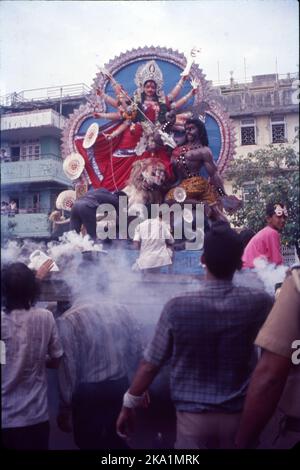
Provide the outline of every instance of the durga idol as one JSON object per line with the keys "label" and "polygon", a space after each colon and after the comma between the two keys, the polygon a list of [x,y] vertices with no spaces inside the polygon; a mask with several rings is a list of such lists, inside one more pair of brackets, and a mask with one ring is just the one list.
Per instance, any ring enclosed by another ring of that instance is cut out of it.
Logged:
{"label": "durga idol", "polygon": [[[171,126],[176,129],[182,127],[186,119],[190,117],[190,113],[186,112],[180,113],[180,108],[188,102],[192,96],[197,93],[198,83],[193,80],[191,90],[182,97],[176,100],[183,86],[188,78],[188,75],[183,75],[169,94],[165,96],[163,89],[163,75],[157,63],[153,59],[138,67],[135,77],[136,90],[131,98],[123,88],[105,69],[101,72],[111,80],[115,98],[98,89],[97,93],[106,103],[116,109],[112,112],[99,112],[95,109],[94,117],[109,120],[111,125],[107,124],[101,128],[94,150],[99,167],[103,177],[100,185],[93,184],[94,187],[104,187],[113,191],[122,189],[128,180],[133,163],[148,157],[157,158],[165,164],[167,172],[171,173],[170,156],[170,149],[163,145],[156,146],[154,136],[158,130],[169,131]],[[168,117],[172,109],[174,116],[176,112],[176,122],[169,122]]]}

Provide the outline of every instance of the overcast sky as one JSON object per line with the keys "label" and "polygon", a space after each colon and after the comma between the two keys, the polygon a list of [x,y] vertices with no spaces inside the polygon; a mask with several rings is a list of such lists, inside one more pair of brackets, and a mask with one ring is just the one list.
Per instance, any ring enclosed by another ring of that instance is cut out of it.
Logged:
{"label": "overcast sky", "polygon": [[280,74],[298,71],[299,62],[298,23],[298,0],[227,0],[159,1],[12,1],[1,0],[0,5],[0,67],[0,95],[35,88],[82,83],[91,86],[97,71],[96,64],[102,65],[121,53],[134,48],[152,45],[171,48],[184,53],[196,45],[203,49],[198,62],[208,80],[218,81],[218,61],[220,81],[229,81],[229,71],[233,69],[235,79],[244,80],[244,58],[246,58],[246,72],[249,77],[256,74],[275,73],[277,60],[277,69]]}

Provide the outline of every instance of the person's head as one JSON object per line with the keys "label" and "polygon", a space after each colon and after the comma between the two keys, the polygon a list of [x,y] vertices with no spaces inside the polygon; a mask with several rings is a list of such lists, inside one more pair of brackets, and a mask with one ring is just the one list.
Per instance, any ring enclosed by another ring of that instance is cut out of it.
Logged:
{"label": "person's head", "polygon": [[157,86],[154,80],[147,80],[144,84],[143,88],[143,92],[146,98],[147,97],[153,98],[157,96]]}
{"label": "person's head", "polygon": [[241,240],[243,244],[244,249],[245,248],[251,239],[255,234],[255,231],[251,229],[245,228],[247,229],[243,229],[239,234]]}
{"label": "person's head", "polygon": [[109,286],[109,262],[107,258],[107,253],[103,251],[84,251],[80,254],[82,258],[78,265],[75,259],[74,267],[70,266],[70,272],[73,274],[70,279],[71,280],[70,287],[73,298],[78,299],[85,297],[92,297],[97,294],[105,294]]}
{"label": "person's head", "polygon": [[287,217],[288,217],[288,212],[286,206],[281,202],[275,203],[271,202],[267,204],[266,209],[266,217],[268,226],[278,231],[282,231],[285,225]]}
{"label": "person's head", "polygon": [[243,244],[239,235],[233,230],[232,230],[227,222],[219,221],[213,223],[209,232],[205,234],[203,252],[201,260],[203,264],[205,264],[207,269],[215,278],[220,279],[228,280],[232,279],[235,271],[241,269],[242,265]]}
{"label": "person's head", "polygon": [[2,290],[3,306],[9,311],[16,309],[24,309],[28,310],[33,305],[37,298],[39,293],[39,284],[34,274],[24,263],[16,262],[4,267],[2,271]]}
{"label": "person's head", "polygon": [[201,141],[199,142],[204,146],[209,146],[207,132],[204,123],[199,119],[186,119],[185,128],[186,140],[189,142],[193,143],[197,141]]}

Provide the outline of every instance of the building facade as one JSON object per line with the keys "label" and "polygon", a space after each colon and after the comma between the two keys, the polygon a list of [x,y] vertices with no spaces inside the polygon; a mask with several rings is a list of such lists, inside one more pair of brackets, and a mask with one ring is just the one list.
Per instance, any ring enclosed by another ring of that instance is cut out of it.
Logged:
{"label": "building facade", "polygon": [[[280,144],[298,148],[298,142],[296,138],[299,134],[299,73],[289,74],[283,75],[272,74],[253,76],[251,82],[243,83],[236,83],[232,77],[229,85],[219,86],[220,97],[226,110],[230,115],[234,125],[236,140],[235,156],[245,156],[271,144],[276,145]],[[232,187],[229,182],[225,182],[229,193]],[[251,181],[248,186],[244,188],[244,192],[250,191]]]}
{"label": "building facade", "polygon": [[67,115],[81,103],[89,89],[84,85],[73,85],[57,89],[29,90],[36,93],[34,97],[24,92],[18,95],[14,94],[7,97],[2,104],[1,111],[1,228],[2,240],[17,238],[49,239],[51,233],[51,227],[48,218],[49,214],[55,207],[56,198],[60,192],[71,187],[70,181],[63,173],[61,153],[61,134]]}

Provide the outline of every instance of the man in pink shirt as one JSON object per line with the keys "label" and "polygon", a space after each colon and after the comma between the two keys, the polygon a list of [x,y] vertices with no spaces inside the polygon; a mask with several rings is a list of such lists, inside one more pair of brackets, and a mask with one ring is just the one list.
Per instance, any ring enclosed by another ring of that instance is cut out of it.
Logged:
{"label": "man in pink shirt", "polygon": [[260,230],[250,241],[246,247],[242,259],[244,268],[254,268],[254,259],[263,257],[270,263],[278,265],[283,263],[283,258],[281,253],[280,240],[280,236],[279,232],[283,231],[288,213],[286,207],[281,203],[275,204],[271,203],[266,206],[267,225],[264,229]]}

